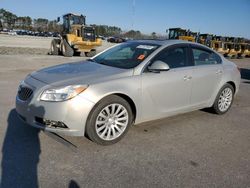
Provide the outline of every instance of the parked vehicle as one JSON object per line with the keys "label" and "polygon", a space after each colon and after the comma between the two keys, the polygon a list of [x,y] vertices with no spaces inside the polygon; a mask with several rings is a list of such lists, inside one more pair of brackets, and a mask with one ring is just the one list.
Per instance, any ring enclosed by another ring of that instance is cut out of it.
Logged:
{"label": "parked vehicle", "polygon": [[232,58],[236,58],[238,57],[238,53],[240,53],[236,49],[237,42],[234,37],[225,37],[225,49],[226,49],[229,51],[223,55],[225,55],[225,57]]}
{"label": "parked vehicle", "polygon": [[211,48],[224,56],[229,52],[229,49],[226,44],[225,37],[219,36],[213,36],[212,42],[212,46]]}
{"label": "parked vehicle", "polygon": [[247,41],[243,38],[238,38],[238,42],[237,46],[238,52],[238,58],[243,58],[248,56],[249,53],[250,55],[250,53],[247,46],[248,46],[248,43],[245,42]]}
{"label": "parked vehicle", "polygon": [[123,38],[119,37],[109,37],[107,40],[108,42],[113,43],[120,43],[125,42],[127,41]]}
{"label": "parked vehicle", "polygon": [[200,34],[197,36],[198,38],[197,42],[204,45],[209,47],[212,48],[213,48],[214,43],[213,42],[213,37],[215,37],[211,34]]}
{"label": "parked vehicle", "polygon": [[157,41],[153,40],[137,41],[136,40],[117,45],[84,62],[71,63],[59,65],[43,69],[29,74],[19,86],[16,101],[16,110],[22,120],[35,127],[48,131],[74,136],[82,136],[86,135],[94,142],[105,145],[117,143],[125,135],[131,125],[166,117],[186,112],[209,107],[217,114],[224,114],[231,108],[235,94],[239,91],[240,73],[236,65],[219,54],[204,45],[178,40]]}
{"label": "parked vehicle", "polygon": [[8,32],[8,35],[11,35],[14,36],[18,34],[14,31],[12,30]]}
{"label": "parked vehicle", "polygon": [[106,37],[100,35],[96,37],[99,38],[103,40],[106,40]]}

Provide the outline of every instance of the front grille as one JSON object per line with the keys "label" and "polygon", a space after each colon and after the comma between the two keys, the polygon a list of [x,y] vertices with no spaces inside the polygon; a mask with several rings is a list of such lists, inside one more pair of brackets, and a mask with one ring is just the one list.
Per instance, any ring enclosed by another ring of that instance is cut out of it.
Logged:
{"label": "front grille", "polygon": [[29,88],[24,86],[20,86],[19,90],[18,91],[18,98],[23,101],[27,101],[32,95],[33,93],[32,89]]}

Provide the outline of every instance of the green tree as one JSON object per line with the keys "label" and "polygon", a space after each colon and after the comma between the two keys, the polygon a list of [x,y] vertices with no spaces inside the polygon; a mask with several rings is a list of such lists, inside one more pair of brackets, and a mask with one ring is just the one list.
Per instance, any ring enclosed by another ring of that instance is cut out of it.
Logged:
{"label": "green tree", "polygon": [[15,27],[18,28],[22,29],[26,29],[30,30],[31,28],[32,23],[32,19],[28,16],[24,17],[17,17],[15,21]]}
{"label": "green tree", "polygon": [[8,29],[13,29],[15,21],[17,17],[16,15],[10,12],[5,10],[6,9],[0,9],[0,16],[1,14],[0,19],[2,20],[2,24],[4,28],[5,27]]}
{"label": "green tree", "polygon": [[34,22],[34,26],[33,26],[35,30],[40,31],[38,32],[43,32],[48,31],[48,24],[49,20],[47,19],[41,18],[37,18],[39,19],[34,19],[33,22]]}
{"label": "green tree", "polygon": [[157,38],[156,33],[157,32],[152,32],[151,36],[152,36],[153,39],[156,39]]}
{"label": "green tree", "polygon": [[135,39],[142,39],[143,37],[141,32],[139,31],[131,30],[127,32],[122,36]]}

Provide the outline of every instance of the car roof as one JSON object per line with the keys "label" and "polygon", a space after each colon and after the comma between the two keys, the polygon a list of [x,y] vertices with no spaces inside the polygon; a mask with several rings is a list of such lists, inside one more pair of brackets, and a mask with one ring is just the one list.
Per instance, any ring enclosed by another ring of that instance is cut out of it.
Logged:
{"label": "car roof", "polygon": [[193,44],[203,46],[205,46],[197,43],[196,43],[183,40],[174,39],[160,40],[152,40],[146,39],[148,40],[137,40],[127,41],[130,42],[134,42],[148,44],[154,44],[162,46],[167,46],[177,44]]}
{"label": "car roof", "polygon": [[218,53],[207,46],[205,46],[205,45],[194,42],[192,42],[184,40],[174,39],[158,40],[150,40],[146,39],[148,40],[132,40],[127,42],[135,42],[144,44],[155,45],[153,44],[158,45],[159,45],[163,47],[165,47],[177,44],[191,44],[197,47],[201,47],[201,48],[209,50],[214,52],[218,54]]}

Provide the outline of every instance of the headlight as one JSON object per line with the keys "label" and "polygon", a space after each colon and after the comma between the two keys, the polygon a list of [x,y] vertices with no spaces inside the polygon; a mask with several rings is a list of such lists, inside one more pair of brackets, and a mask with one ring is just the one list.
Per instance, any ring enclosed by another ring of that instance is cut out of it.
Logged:
{"label": "headlight", "polygon": [[18,88],[18,93],[21,89],[22,85],[24,85],[24,80],[20,81]]}
{"label": "headlight", "polygon": [[69,86],[64,87],[49,89],[44,91],[41,96],[40,99],[40,100],[45,101],[63,101],[68,100],[75,97],[76,96],[85,90],[87,88],[86,84],[85,86],[81,85],[71,85]]}

